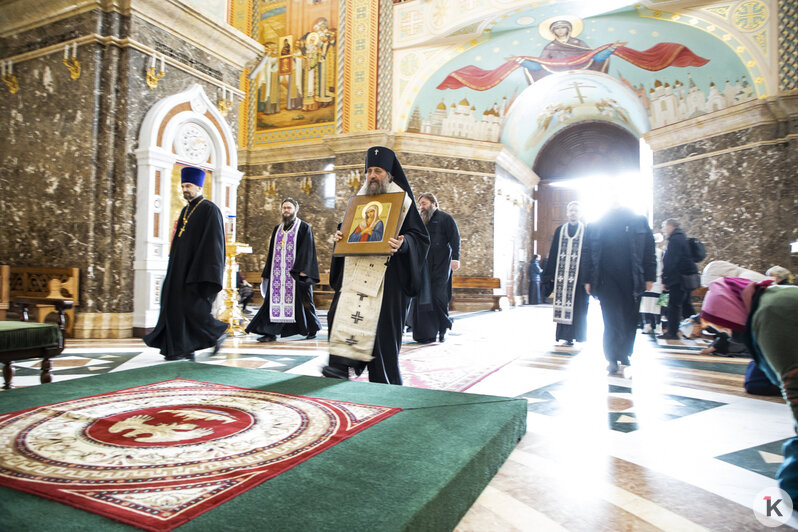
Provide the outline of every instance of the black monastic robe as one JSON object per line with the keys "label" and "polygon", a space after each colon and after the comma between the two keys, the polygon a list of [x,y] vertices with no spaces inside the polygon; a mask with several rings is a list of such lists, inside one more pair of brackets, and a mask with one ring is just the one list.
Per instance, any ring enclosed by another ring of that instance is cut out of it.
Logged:
{"label": "black monastic robe", "polygon": [[[225,246],[223,220],[220,210],[215,204],[199,196],[190,202],[180,213],[171,245],[167,270],[161,292],[161,307],[158,321],[153,331],[142,339],[148,346],[159,348],[164,356],[177,356],[188,355],[197,350],[213,347],[217,340],[227,329],[227,324],[212,317],[211,312],[213,302],[217,294],[222,288],[225,263]],[[188,220],[184,225],[184,214]]]}
{"label": "black monastic robe", "polygon": [[413,338],[417,341],[434,340],[436,336],[452,327],[452,321],[449,317],[449,306],[452,296],[452,283],[451,260],[459,260],[460,246],[460,236],[458,227],[451,215],[436,208],[426,227],[430,237],[430,246],[425,265],[424,280],[419,295],[412,300],[408,317],[408,324],[412,329]]}
{"label": "black monastic robe", "polygon": [[[294,323],[273,323],[270,318],[270,307],[268,297],[264,298],[264,303],[246,329],[246,333],[253,333],[286,337],[299,334],[305,336],[313,335],[321,329],[321,325],[317,315],[313,300],[313,283],[319,283],[319,272],[315,244],[311,227],[303,221],[297,230],[296,255],[290,274],[295,283]],[[272,233],[266,263],[261,277],[270,281],[276,232],[280,225],[276,225]],[[307,275],[300,277],[300,272]],[[293,223],[299,223],[298,219]],[[266,285],[271,286],[268,281]]]}
{"label": "black monastic robe", "polygon": [[[415,206],[411,206],[399,232],[405,237],[402,247],[393,255],[384,259],[388,261],[385,274],[382,303],[379,316],[374,347],[372,353],[373,359],[368,363],[336,355],[330,355],[330,365],[353,367],[358,375],[367,367],[370,382],[387,383],[401,385],[402,381],[398,363],[398,358],[410,299],[419,293],[422,283],[422,273],[429,246],[429,237],[425,226]],[[336,310],[342,287],[344,268],[344,257],[333,256],[330,273],[330,285],[336,291],[328,315],[328,328],[332,330],[334,320],[347,318],[343,316],[336,318]]]}
{"label": "black monastic robe", "polygon": [[[584,262],[586,255],[586,245],[588,234],[582,236],[582,247],[576,288],[573,305],[573,319],[571,324],[557,323],[556,330],[556,340],[586,342],[587,318],[589,299],[584,287],[586,282]],[[563,225],[556,228],[551,244],[547,262],[542,274],[542,283],[553,283],[556,273],[559,254],[560,235]],[[565,224],[568,228],[568,236],[573,237],[576,232],[578,224]]]}

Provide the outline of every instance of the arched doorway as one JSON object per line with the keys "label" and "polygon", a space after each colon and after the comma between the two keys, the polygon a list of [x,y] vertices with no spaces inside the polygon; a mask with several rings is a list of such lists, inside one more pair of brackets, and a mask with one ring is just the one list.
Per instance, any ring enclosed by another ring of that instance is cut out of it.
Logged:
{"label": "arched doorway", "polygon": [[570,201],[579,200],[583,202],[584,211],[588,213],[599,213],[604,206],[591,203],[602,199],[584,192],[584,181],[596,179],[600,176],[640,175],[640,154],[639,139],[626,129],[608,122],[582,122],[561,130],[547,141],[538,154],[533,169],[540,178],[536,198],[538,202],[538,224],[534,237],[538,242],[538,252],[544,257],[548,256],[549,244],[556,228],[567,221],[566,206]]}
{"label": "arched doorway", "polygon": [[[640,173],[640,149],[639,138],[650,129],[648,117],[640,100],[631,88],[620,80],[604,73],[589,71],[570,71],[549,75],[527,87],[512,103],[502,130],[501,141],[533,170],[541,180],[535,192],[536,207],[533,251],[547,257],[554,229],[565,221],[565,206],[580,195],[573,187],[585,189],[585,180],[598,176],[614,176]],[[595,203],[590,195],[588,203]]]}
{"label": "arched doorway", "polygon": [[136,237],[134,272],[134,302],[133,335],[141,337],[156,324],[160,306],[160,289],[166,272],[172,228],[170,218],[171,205],[178,190],[172,185],[176,166],[196,166],[208,171],[210,179],[210,199],[220,207],[224,216],[235,215],[237,188],[243,174],[237,168],[237,145],[231,129],[200,85],[195,84],[184,91],[165,98],[156,103],[146,115],[139,133],[139,147],[136,151],[138,169],[137,186]]}

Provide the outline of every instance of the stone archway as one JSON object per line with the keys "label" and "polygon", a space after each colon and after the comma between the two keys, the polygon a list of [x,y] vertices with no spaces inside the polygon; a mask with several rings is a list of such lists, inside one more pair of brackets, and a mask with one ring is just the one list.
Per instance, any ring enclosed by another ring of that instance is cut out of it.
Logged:
{"label": "stone archway", "polygon": [[243,173],[237,169],[237,146],[232,130],[200,85],[195,84],[184,91],[165,98],[154,104],[145,117],[139,132],[139,147],[135,152],[138,170],[137,181],[136,236],[134,271],[134,301],[133,334],[140,337],[156,324],[160,306],[160,291],[168,263],[169,243],[169,207],[173,191],[170,186],[172,169],[175,164],[193,165],[212,172],[212,201],[219,206],[224,216],[235,215],[237,191]]}

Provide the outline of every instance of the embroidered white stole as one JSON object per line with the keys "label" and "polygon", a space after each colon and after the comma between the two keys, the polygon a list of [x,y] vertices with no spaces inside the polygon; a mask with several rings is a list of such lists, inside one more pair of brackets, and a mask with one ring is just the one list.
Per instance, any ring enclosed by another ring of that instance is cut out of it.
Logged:
{"label": "embroidered white stole", "polygon": [[568,223],[564,224],[560,229],[558,253],[555,274],[555,282],[553,294],[553,304],[554,316],[553,321],[564,324],[572,324],[574,301],[577,288],[577,284],[585,225],[579,221],[574,237],[568,236]]}
{"label": "embroidered white stole", "polygon": [[[345,256],[343,281],[332,327],[329,334],[329,352],[334,355],[367,362],[371,360],[383,298],[385,272],[387,267],[388,256]],[[397,227],[401,227],[407,213],[412,205],[412,201],[406,193]],[[387,192],[405,192],[402,188],[394,183],[389,183]],[[357,195],[365,194],[365,183]]]}
{"label": "embroidered white stole", "polygon": [[282,223],[278,226],[275,235],[270,273],[269,300],[269,311],[270,321],[274,323],[295,323],[295,304],[296,290],[295,281],[290,272],[293,267],[296,257],[296,249],[298,230],[302,221],[297,218],[289,230],[285,231]]}

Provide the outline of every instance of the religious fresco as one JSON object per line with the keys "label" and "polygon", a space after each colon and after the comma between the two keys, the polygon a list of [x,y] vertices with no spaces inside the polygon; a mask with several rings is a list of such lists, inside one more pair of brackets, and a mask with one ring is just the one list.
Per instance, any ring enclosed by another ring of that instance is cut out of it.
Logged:
{"label": "religious fresco", "polygon": [[[593,119],[602,119],[623,125],[638,135],[648,130],[756,98],[754,83],[745,64],[724,40],[702,28],[657,18],[642,10],[632,10],[582,19],[552,6],[517,12],[501,20],[428,78],[419,91],[408,114],[405,127],[407,131],[498,142],[508,136],[502,133],[514,103],[523,93],[552,76],[570,76],[573,71],[613,77],[622,92],[636,94],[639,101],[631,111],[617,102],[627,96],[613,96],[612,90],[591,104]],[[558,110],[555,96],[549,97],[548,128],[560,118],[569,118],[568,103],[564,101]],[[635,112],[642,105],[649,123],[640,132],[640,124],[630,128],[623,113]],[[567,90],[550,84],[551,91]],[[537,121],[527,118],[527,128]]]}
{"label": "religious fresco", "polygon": [[248,75],[252,81],[251,89],[256,96],[256,131],[273,130],[334,122],[335,112],[338,4],[335,0],[292,0],[270,1],[264,0],[260,4],[257,39],[266,49],[265,55]]}
{"label": "religious fresco", "polygon": [[650,129],[648,116],[636,93],[616,78],[587,69],[581,71],[555,74],[544,77],[523,91],[512,104],[503,125],[500,141],[521,159],[532,165],[539,150],[548,139],[558,132],[576,123],[588,121],[602,121],[617,124],[632,133],[635,137],[639,137]]}

